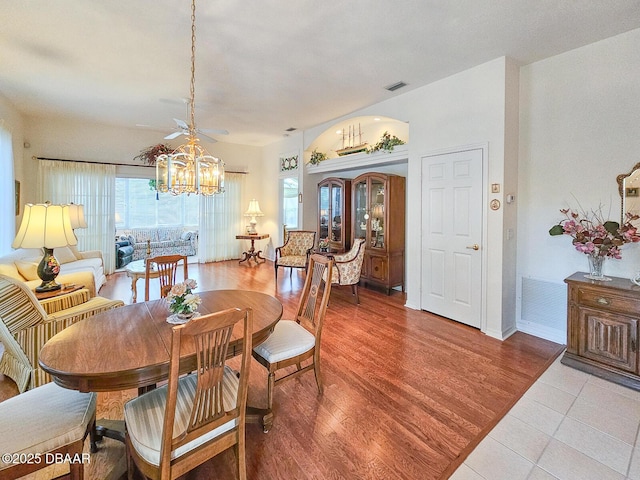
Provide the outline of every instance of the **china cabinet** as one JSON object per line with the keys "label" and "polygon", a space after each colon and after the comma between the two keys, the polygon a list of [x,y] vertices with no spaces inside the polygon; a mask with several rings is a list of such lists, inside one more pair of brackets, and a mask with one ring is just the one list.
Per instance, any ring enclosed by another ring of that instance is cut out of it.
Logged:
{"label": "china cabinet", "polygon": [[351,247],[351,206],[350,202],[351,180],[331,177],[325,179],[318,184],[318,240],[327,239],[332,250],[339,252],[343,252],[347,250]]}
{"label": "china cabinet", "polygon": [[404,289],[405,211],[405,178],[401,176],[376,173],[365,173],[352,180],[352,193],[353,239],[364,238],[366,247],[361,276],[361,281],[366,285],[372,285],[385,288],[388,295],[393,287],[400,286]]}
{"label": "china cabinet", "polygon": [[595,281],[586,279],[583,273],[577,273],[564,280],[568,286],[567,349],[562,359],[562,363],[640,391],[640,367],[638,351],[638,342],[640,331],[640,288],[627,279],[612,277],[610,281]]}

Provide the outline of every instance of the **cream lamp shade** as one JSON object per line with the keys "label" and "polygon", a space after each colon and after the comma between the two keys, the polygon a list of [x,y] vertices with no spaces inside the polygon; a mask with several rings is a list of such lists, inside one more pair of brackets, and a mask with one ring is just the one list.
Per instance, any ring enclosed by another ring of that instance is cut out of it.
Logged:
{"label": "cream lamp shade", "polygon": [[68,205],[71,224],[72,229],[81,228],[87,228],[87,224],[85,220],[84,213],[84,206],[81,204],[74,204],[72,203]]}
{"label": "cream lamp shade", "polygon": [[264,216],[264,213],[260,209],[258,201],[256,199],[252,199],[249,204],[249,209],[245,212],[244,216],[251,217],[250,223],[250,227],[249,234],[257,234],[256,227],[257,222],[255,217]]}
{"label": "cream lamp shade", "polygon": [[29,204],[25,205],[22,221],[17,234],[12,244],[12,248],[43,248],[44,255],[37,269],[38,275],[42,281],[41,285],[36,288],[36,292],[43,292],[56,290],[62,287],[54,281],[60,270],[59,264],[53,253],[54,248],[78,244],[72,228],[69,205],[53,205],[46,203],[44,204]]}

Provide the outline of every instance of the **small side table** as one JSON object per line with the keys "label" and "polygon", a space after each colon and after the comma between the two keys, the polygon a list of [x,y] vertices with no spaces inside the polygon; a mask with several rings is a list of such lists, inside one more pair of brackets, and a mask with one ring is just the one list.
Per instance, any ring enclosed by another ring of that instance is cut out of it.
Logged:
{"label": "small side table", "polygon": [[62,310],[74,307],[86,302],[89,300],[89,290],[80,285],[71,284],[69,285],[63,285],[61,289],[47,292],[36,292],[36,297],[47,314],[52,314]]}
{"label": "small side table", "polygon": [[336,254],[340,253],[339,250],[335,249],[320,250],[319,248],[314,248],[316,249],[312,250],[312,254],[318,254],[326,257],[332,259]]}
{"label": "small side table", "polygon": [[248,262],[252,257],[257,265],[260,258],[263,262],[267,260],[261,256],[261,250],[255,252],[255,240],[260,240],[264,239],[269,238],[269,234],[244,234],[242,235],[236,235],[236,239],[243,240],[251,240],[251,246],[248,251],[243,252],[243,258],[238,262],[241,263],[246,261]]}
{"label": "small side table", "polygon": [[[146,268],[145,259],[131,262],[125,267],[125,271],[127,276],[132,279],[132,283],[131,287],[132,293],[132,302],[136,304],[137,298],[137,281],[141,278],[145,278],[146,274]],[[149,278],[151,279],[159,277],[159,272],[154,268],[152,268],[149,273]]]}

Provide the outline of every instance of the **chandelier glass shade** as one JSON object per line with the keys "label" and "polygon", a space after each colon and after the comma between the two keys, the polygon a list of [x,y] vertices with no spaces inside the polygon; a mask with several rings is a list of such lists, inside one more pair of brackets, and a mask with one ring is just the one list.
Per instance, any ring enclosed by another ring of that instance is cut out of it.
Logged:
{"label": "chandelier glass shade", "polygon": [[162,193],[168,192],[175,195],[196,193],[194,194],[212,195],[224,192],[224,163],[219,159],[208,154],[204,148],[197,143],[197,139],[191,137],[188,143],[180,146],[170,154],[163,154],[157,157],[156,164],[156,190]]}
{"label": "chandelier glass shade", "polygon": [[175,195],[196,193],[208,196],[224,192],[224,162],[208,153],[200,144],[196,134],[195,117],[195,0],[192,0],[191,31],[191,73],[190,96],[190,122],[188,127],[187,142],[176,149],[170,154],[159,155],[156,159],[156,188],[158,192],[164,193],[168,192]]}

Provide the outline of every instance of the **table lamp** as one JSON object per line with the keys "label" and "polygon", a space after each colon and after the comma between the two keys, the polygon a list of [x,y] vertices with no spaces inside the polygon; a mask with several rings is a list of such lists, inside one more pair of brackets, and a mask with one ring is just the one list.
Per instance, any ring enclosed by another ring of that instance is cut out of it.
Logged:
{"label": "table lamp", "polygon": [[12,244],[12,248],[41,248],[45,251],[43,257],[37,268],[37,273],[42,282],[40,286],[36,287],[36,292],[45,292],[52,291],[62,288],[55,281],[60,269],[59,264],[53,253],[53,248],[78,244],[72,228],[69,205],[53,205],[46,203],[44,204],[26,204],[18,232]]}
{"label": "table lamp", "polygon": [[74,230],[77,228],[87,228],[87,224],[85,220],[84,213],[84,206],[81,204],[77,204],[71,203],[68,205],[71,224],[71,228]]}
{"label": "table lamp", "polygon": [[255,199],[251,199],[248,210],[245,212],[244,216],[251,217],[249,234],[257,234],[256,227],[257,222],[255,217],[260,216],[264,216],[264,213],[260,209],[258,201]]}

